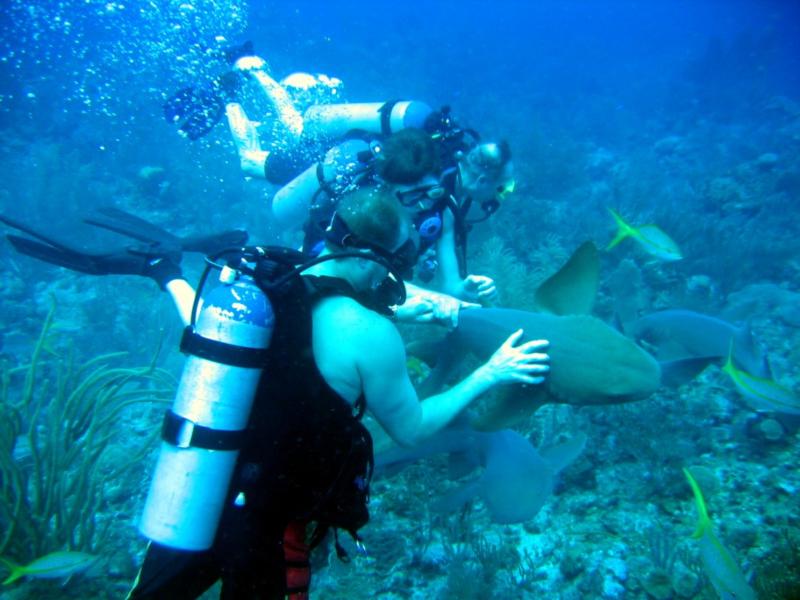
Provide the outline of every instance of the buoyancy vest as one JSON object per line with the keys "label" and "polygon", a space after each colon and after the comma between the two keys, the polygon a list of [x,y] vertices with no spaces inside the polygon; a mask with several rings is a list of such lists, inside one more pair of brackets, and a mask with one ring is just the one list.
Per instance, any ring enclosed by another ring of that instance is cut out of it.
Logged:
{"label": "buoyancy vest", "polygon": [[317,368],[312,349],[312,309],[323,298],[345,295],[358,299],[351,287],[341,279],[304,276],[293,278],[286,290],[269,293],[277,320],[269,351],[269,356],[250,417],[248,439],[240,455],[232,489],[233,497],[242,492],[247,506],[272,522],[285,523],[296,521],[317,523],[311,546],[319,542],[329,528],[344,529],[358,540],[357,531],[370,518],[367,507],[373,464],[372,438],[360,419],[366,406],[362,396],[353,407],[329,386]]}

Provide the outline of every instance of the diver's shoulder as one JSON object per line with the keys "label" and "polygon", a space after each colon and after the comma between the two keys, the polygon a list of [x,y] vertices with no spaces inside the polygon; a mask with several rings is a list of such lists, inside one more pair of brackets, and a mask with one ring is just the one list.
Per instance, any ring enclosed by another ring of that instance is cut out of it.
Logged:
{"label": "diver's shoulder", "polygon": [[316,305],[314,312],[315,316],[330,320],[339,326],[346,326],[360,329],[364,328],[368,330],[372,328],[382,329],[386,327],[393,327],[392,323],[384,316],[366,307],[353,298],[346,296],[335,296],[323,300]]}

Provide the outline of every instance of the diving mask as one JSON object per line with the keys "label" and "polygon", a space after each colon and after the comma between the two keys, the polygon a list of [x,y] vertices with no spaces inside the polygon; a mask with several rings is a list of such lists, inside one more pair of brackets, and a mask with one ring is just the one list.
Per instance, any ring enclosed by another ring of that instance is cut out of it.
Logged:
{"label": "diving mask", "polygon": [[439,183],[430,184],[419,186],[406,190],[394,192],[401,205],[408,208],[417,206],[421,204],[424,205],[430,201],[436,202],[445,196],[447,190]]}
{"label": "diving mask", "polygon": [[330,225],[325,233],[326,240],[334,245],[344,249],[351,248],[369,250],[373,256],[365,255],[363,256],[384,266],[390,272],[375,292],[380,296],[380,304],[388,306],[402,304],[407,296],[403,280],[413,278],[413,268],[416,263],[418,252],[417,247],[413,240],[409,238],[399,247],[392,252],[378,245],[362,239],[351,231],[345,221],[338,214],[334,214]]}

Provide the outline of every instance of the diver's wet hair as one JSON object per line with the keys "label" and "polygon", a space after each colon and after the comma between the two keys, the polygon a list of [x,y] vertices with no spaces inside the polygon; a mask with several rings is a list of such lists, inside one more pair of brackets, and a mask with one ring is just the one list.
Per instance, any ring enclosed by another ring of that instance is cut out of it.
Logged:
{"label": "diver's wet hair", "polygon": [[388,188],[380,185],[359,187],[343,196],[337,207],[337,213],[344,221],[351,232],[364,241],[381,247],[390,252],[395,249],[407,234],[409,230],[408,215]]}
{"label": "diver's wet hair", "polygon": [[380,159],[376,163],[376,172],[386,182],[396,184],[414,184],[427,175],[438,173],[440,169],[438,151],[436,146],[429,134],[420,129],[407,128],[394,133],[384,142]]}

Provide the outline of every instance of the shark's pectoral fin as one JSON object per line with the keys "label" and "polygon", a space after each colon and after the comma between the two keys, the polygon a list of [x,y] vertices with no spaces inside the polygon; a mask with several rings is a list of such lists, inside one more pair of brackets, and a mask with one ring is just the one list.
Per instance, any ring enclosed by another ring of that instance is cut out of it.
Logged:
{"label": "shark's pectoral fin", "polygon": [[435,366],[428,375],[417,387],[417,392],[420,398],[425,398],[440,392],[445,386],[454,370],[460,362],[463,357],[463,353],[457,344],[453,342],[453,336],[449,335],[437,347],[437,358],[435,361]]}
{"label": "shark's pectoral fin", "polygon": [[481,478],[479,477],[456,489],[444,495],[433,504],[432,509],[437,512],[450,513],[461,510],[466,503],[470,501],[478,495],[481,489]]}
{"label": "shark's pectoral fin", "polygon": [[582,454],[588,437],[583,433],[579,433],[568,440],[564,442],[550,446],[540,448],[539,452],[542,457],[551,467],[556,474],[573,462]]}
{"label": "shark's pectoral fin", "polygon": [[470,421],[471,426],[479,431],[494,431],[512,427],[529,418],[543,405],[548,401],[555,401],[552,397],[548,396],[543,385],[531,386],[514,385],[496,391],[494,395],[486,400],[481,409],[476,409]]}

